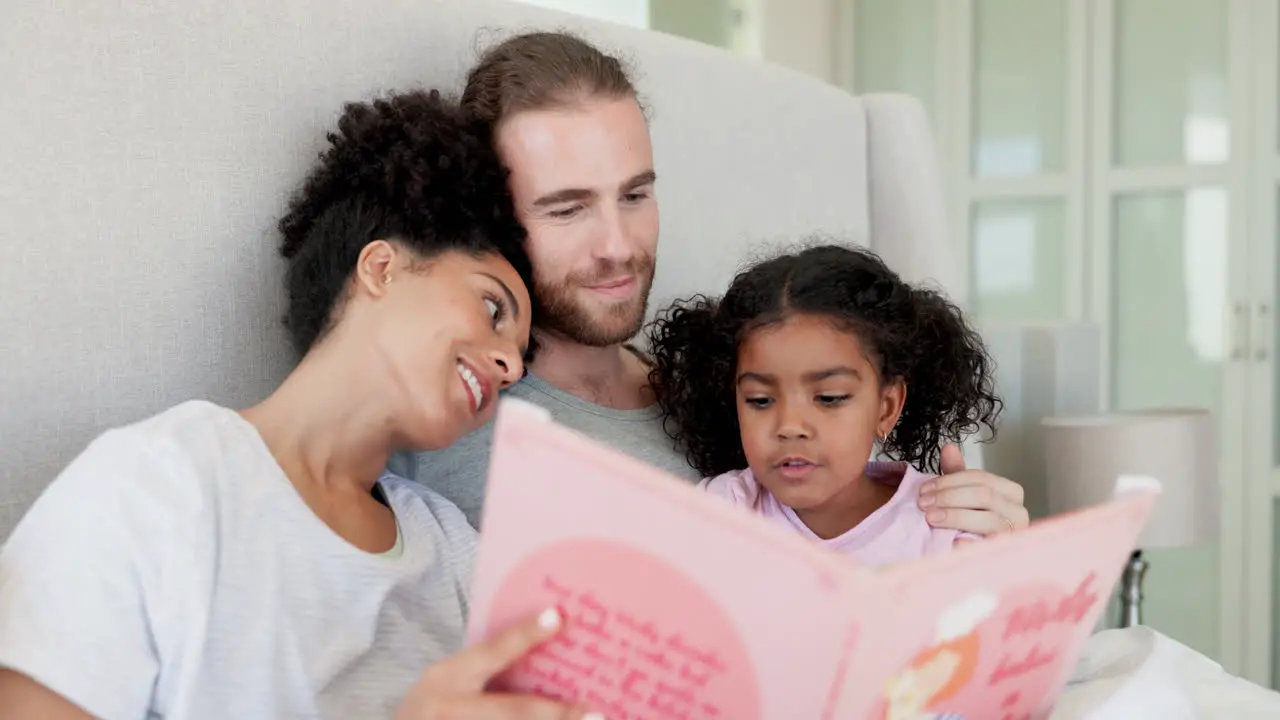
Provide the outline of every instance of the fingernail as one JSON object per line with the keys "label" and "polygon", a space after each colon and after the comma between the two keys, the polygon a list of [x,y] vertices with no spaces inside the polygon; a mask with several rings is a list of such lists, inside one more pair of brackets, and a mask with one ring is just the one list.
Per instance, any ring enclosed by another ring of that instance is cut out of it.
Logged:
{"label": "fingernail", "polygon": [[934,510],[936,511],[931,511],[926,514],[926,519],[931,523],[937,523],[942,521],[945,517],[945,512],[940,510]]}
{"label": "fingernail", "polygon": [[933,493],[936,489],[936,484],[933,480],[923,483],[920,489],[921,494],[929,494]]}
{"label": "fingernail", "polygon": [[933,506],[936,502],[936,497],[931,494],[926,495],[921,495],[919,498],[919,506],[922,508],[927,508]]}
{"label": "fingernail", "polygon": [[548,608],[538,615],[537,622],[540,628],[547,631],[551,631],[556,629],[561,625],[562,619],[560,612],[557,608]]}

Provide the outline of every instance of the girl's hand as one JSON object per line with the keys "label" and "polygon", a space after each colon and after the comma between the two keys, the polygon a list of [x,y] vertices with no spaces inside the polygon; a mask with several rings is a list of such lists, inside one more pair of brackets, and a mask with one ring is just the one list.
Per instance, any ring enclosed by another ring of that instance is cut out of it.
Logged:
{"label": "girl's hand", "polygon": [[535,617],[529,618],[428,668],[406,696],[398,710],[395,720],[439,720],[458,718],[481,720],[525,719],[530,720],[604,720],[601,715],[555,701],[530,695],[486,693],[484,689],[488,681],[560,630],[563,620],[556,609],[549,609]]}
{"label": "girl's hand", "polygon": [[1024,505],[1024,492],[1022,487],[1011,480],[983,471],[966,469],[963,456],[958,446],[950,444],[942,449],[941,466],[943,474],[922,486],[918,505],[925,511],[928,522],[935,527],[952,529],[985,537],[1021,529],[1029,525],[1029,515]]}

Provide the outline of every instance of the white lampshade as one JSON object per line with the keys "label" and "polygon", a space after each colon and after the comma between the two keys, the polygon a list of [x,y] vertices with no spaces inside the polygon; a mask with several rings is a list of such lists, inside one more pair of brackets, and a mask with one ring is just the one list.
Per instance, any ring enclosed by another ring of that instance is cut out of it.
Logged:
{"label": "white lampshade", "polygon": [[1220,520],[1216,445],[1210,412],[1198,409],[1169,409],[1087,416],[1048,417],[1042,421],[1049,509],[1053,515],[1099,504],[1111,499],[1117,478],[1122,475],[1144,475],[1158,479],[1163,489],[1138,545],[1144,548],[1176,547],[1209,540],[1217,536]]}

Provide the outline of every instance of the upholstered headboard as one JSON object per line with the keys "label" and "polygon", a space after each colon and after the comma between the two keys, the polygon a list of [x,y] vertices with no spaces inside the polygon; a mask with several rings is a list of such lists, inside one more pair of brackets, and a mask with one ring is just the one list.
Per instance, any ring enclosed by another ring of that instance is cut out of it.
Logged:
{"label": "upholstered headboard", "polygon": [[853,97],[797,73],[676,38],[594,23],[498,0],[187,0],[183,2],[82,3],[6,0],[0,39],[0,246],[0,534],[3,539],[32,499],[97,432],[195,396],[240,406],[264,396],[293,362],[281,325],[280,267],[272,228],[288,191],[299,181],[344,102],[388,90],[430,85],[460,91],[461,77],[481,47],[517,28],[571,28],[632,60],[653,123],[662,223],[655,305],[679,293],[721,290],[750,249],[820,231],[873,245],[907,278],[935,278],[948,285],[944,213],[930,136],[918,105],[905,97]]}

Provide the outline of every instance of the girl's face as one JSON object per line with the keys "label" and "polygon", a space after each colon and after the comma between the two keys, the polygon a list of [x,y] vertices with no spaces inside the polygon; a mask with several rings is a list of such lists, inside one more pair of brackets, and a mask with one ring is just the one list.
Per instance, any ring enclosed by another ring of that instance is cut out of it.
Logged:
{"label": "girl's face", "polygon": [[357,278],[365,295],[361,313],[372,333],[364,337],[373,344],[380,362],[366,371],[383,373],[390,383],[398,444],[415,449],[443,448],[492,419],[500,390],[519,380],[523,372],[522,357],[527,346],[530,327],[530,299],[526,287],[510,264],[498,254],[473,255],[453,250],[424,261],[389,243],[377,248],[374,243],[362,255]]}
{"label": "girl's face", "polygon": [[863,476],[877,436],[892,430],[905,400],[905,387],[900,380],[884,383],[858,337],[829,318],[810,315],[795,315],[749,332],[739,347],[735,380],[738,416],[745,455],[754,475],[779,501],[799,512],[818,510],[852,490]]}

